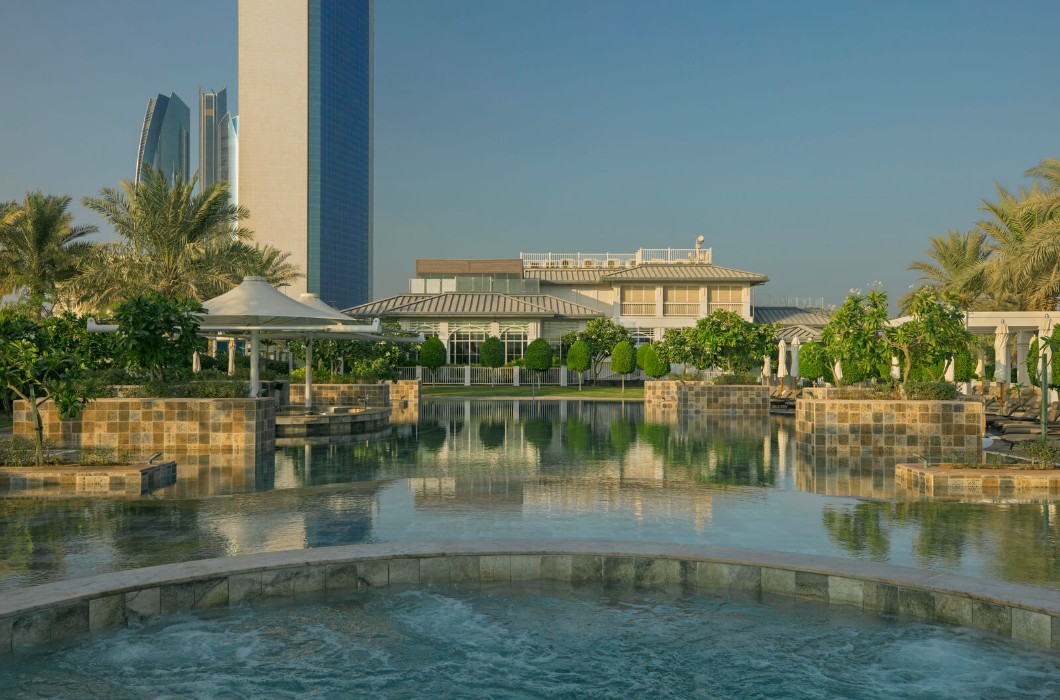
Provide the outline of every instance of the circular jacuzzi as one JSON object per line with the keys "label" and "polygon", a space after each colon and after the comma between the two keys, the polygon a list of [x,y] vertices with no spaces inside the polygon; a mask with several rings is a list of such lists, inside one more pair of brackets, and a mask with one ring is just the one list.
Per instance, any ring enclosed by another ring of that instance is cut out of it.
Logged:
{"label": "circular jacuzzi", "polygon": [[93,697],[328,697],[437,695],[443,697],[1057,697],[1060,693],[1060,657],[1057,653],[1060,605],[1054,592],[1020,586],[987,584],[965,577],[821,557],[704,547],[587,541],[514,542],[467,541],[425,545],[364,545],[263,554],[152,567],[12,591],[0,604],[0,696]]}

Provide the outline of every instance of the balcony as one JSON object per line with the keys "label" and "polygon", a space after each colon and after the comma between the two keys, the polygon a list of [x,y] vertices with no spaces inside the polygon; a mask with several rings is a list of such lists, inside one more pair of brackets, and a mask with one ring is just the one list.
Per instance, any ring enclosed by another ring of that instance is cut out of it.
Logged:
{"label": "balcony", "polygon": [[730,311],[742,316],[744,313],[744,302],[713,302],[708,304],[708,314],[719,310]]}
{"label": "balcony", "polygon": [[654,302],[623,302],[621,305],[621,316],[656,316],[657,304]]}
{"label": "balcony", "polygon": [[698,317],[700,313],[700,304],[697,302],[664,302],[664,316],[691,317]]}

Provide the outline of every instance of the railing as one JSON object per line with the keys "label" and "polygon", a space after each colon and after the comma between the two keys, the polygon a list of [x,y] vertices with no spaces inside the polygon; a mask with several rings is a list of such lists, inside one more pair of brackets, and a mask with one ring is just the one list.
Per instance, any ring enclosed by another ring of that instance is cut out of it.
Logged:
{"label": "railing", "polygon": [[654,302],[647,303],[643,302],[621,302],[621,316],[652,316],[656,315],[657,308],[657,304]]}
{"label": "railing", "polygon": [[594,268],[617,269],[626,267],[636,262],[636,254],[592,253],[519,253],[525,267],[530,268]]}
{"label": "railing", "polygon": [[712,264],[712,249],[708,248],[694,249],[681,249],[665,248],[663,249],[639,249],[636,255],[638,264],[660,264],[689,263],[693,262],[707,264]]}
{"label": "railing", "polygon": [[700,315],[700,304],[697,302],[664,302],[664,316],[680,316],[695,317]]}
{"label": "railing", "polygon": [[[597,380],[612,381],[619,381],[623,378],[621,374],[615,373],[611,368],[611,364],[609,359],[605,359],[600,363],[599,372],[597,376]],[[641,369],[635,369],[634,372],[625,376],[626,380],[642,380],[647,377]],[[591,379],[591,370],[587,373]],[[572,383],[569,379],[567,383]]]}
{"label": "railing", "polygon": [[501,367],[497,368],[481,367],[472,366],[470,377],[471,384],[505,384],[510,385],[514,383],[514,367]]}
{"label": "railing", "polygon": [[742,315],[744,311],[744,304],[741,302],[734,302],[730,303],[722,302],[713,302],[708,304],[708,314],[720,310],[730,311]]}
{"label": "railing", "polygon": [[398,378],[402,380],[415,380],[417,377],[416,367],[398,367]]}

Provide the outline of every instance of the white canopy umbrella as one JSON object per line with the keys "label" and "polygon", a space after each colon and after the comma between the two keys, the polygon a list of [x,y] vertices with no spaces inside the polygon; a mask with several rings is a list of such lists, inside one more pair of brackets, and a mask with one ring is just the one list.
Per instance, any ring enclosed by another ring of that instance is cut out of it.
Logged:
{"label": "white canopy umbrella", "polygon": [[995,366],[994,377],[997,382],[1007,385],[1010,381],[1009,352],[1009,343],[1010,335],[1007,328],[1007,325],[1003,319],[996,329],[995,334]]}
{"label": "white canopy umbrella", "polygon": [[352,318],[323,304],[311,306],[288,297],[270,285],[264,277],[246,277],[239,285],[227,292],[203,303],[207,313],[200,315],[200,330],[204,332],[249,332],[251,341],[250,384],[251,397],[256,397],[260,390],[259,367],[260,332],[308,332],[328,329],[358,331],[378,330],[378,325],[356,326]]}
{"label": "white canopy umbrella", "polygon": [[799,355],[801,344],[800,338],[797,335],[793,340],[791,346],[791,359],[790,376],[797,378],[800,376],[799,360]]}
{"label": "white canopy umbrella", "polygon": [[777,376],[781,379],[788,376],[787,355],[787,343],[784,339],[780,339],[778,346],[778,361]]}

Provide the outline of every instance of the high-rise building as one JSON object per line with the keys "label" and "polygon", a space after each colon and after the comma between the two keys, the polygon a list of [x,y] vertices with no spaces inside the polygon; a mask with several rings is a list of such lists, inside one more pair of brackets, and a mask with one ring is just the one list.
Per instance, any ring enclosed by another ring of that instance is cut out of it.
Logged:
{"label": "high-rise building", "polygon": [[227,115],[227,89],[214,92],[204,92],[199,88],[199,175],[200,191],[217,182],[229,181],[228,175],[221,170],[220,136],[219,122]]}
{"label": "high-rise building", "polygon": [[156,170],[161,170],[171,182],[175,181],[178,175],[186,179],[189,177],[190,136],[190,108],[173,92],[169,97],[159,94],[154,98],[150,99],[142,128],[134,179],[139,182],[143,164],[147,163]]}
{"label": "high-rise building", "polygon": [[237,206],[239,202],[238,191],[238,116],[233,116],[227,112],[218,125],[218,138],[219,170],[226,177],[229,184],[230,201]]}
{"label": "high-rise building", "polygon": [[372,289],[373,0],[239,0],[239,71],[240,105],[239,201],[251,214],[246,224],[260,241],[287,252],[306,275],[289,292],[309,291],[342,308],[368,302]]}

